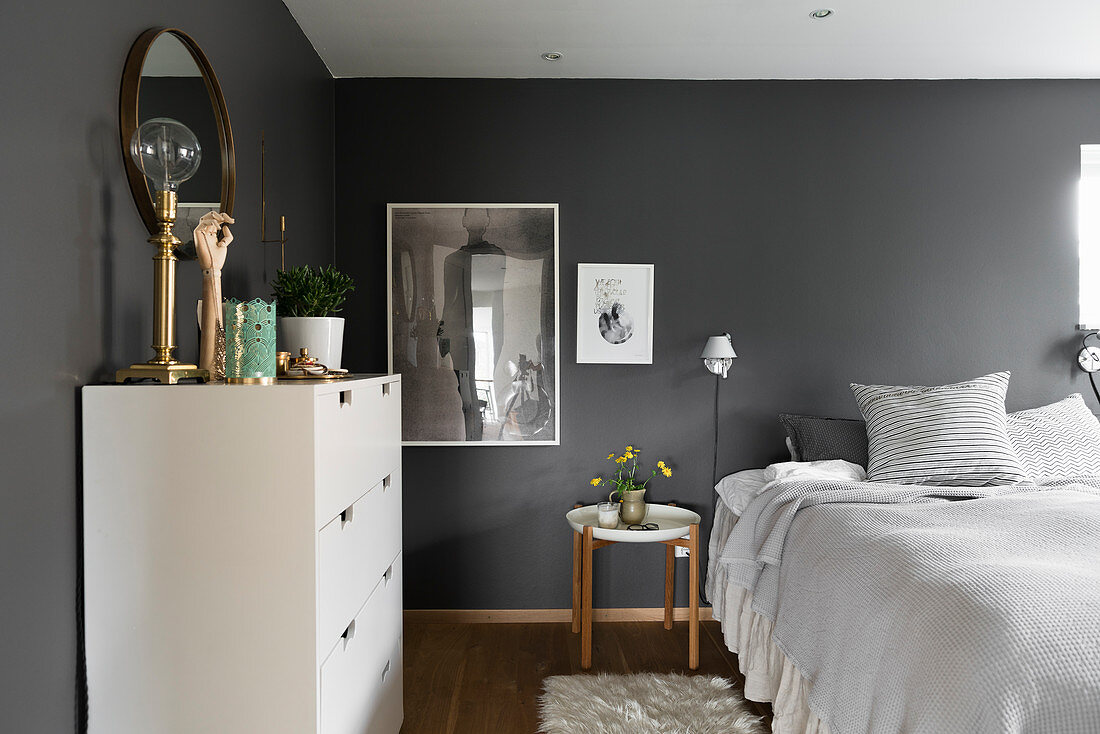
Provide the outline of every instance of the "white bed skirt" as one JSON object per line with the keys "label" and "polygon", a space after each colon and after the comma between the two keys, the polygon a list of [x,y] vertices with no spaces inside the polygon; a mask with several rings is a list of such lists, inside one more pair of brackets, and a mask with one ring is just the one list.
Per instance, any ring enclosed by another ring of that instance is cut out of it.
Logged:
{"label": "white bed skirt", "polygon": [[714,618],[720,620],[727,647],[737,655],[739,668],[746,680],[744,695],[750,700],[772,703],[773,713],[772,733],[777,734],[829,734],[828,726],[809,710],[807,699],[810,685],[774,643],[772,639],[773,623],[751,610],[752,593],[741,587],[728,583],[726,569],[716,562],[739,517],[718,501],[709,541],[708,566],[706,580],[706,592],[711,603]]}
{"label": "white bed skirt", "polygon": [[[744,694],[750,700],[772,703],[773,711],[772,733],[777,734],[830,734],[827,725],[811,712],[808,705],[809,684],[774,643],[772,638],[773,622],[751,610],[752,594],[748,590],[728,583],[722,578],[714,585],[723,590],[721,604],[714,604],[720,616],[726,646],[737,655],[739,668],[746,680]],[[712,596],[712,601],[718,601],[718,596]]]}

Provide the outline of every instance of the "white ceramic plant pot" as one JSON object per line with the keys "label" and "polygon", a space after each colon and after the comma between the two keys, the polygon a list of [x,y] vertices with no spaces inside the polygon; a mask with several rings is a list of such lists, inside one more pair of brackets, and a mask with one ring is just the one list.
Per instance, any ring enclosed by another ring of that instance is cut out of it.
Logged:
{"label": "white ceramic plant pot", "polygon": [[289,351],[292,359],[298,356],[302,347],[308,348],[310,355],[329,368],[337,369],[341,367],[342,346],[344,318],[340,317],[283,317],[279,319],[278,337],[279,351]]}

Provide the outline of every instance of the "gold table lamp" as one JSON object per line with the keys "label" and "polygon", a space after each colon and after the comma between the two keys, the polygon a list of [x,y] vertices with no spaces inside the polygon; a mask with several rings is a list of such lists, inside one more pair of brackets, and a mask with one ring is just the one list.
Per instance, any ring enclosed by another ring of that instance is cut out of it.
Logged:
{"label": "gold table lamp", "polygon": [[178,184],[193,177],[201,159],[201,148],[193,132],[179,122],[168,118],[154,118],[140,125],[131,139],[131,156],[153,186],[155,193],[154,207],[159,229],[148,241],[157,248],[154,258],[154,284],[153,359],[116,371],[116,382],[152,379],[165,384],[174,384],[183,379],[209,380],[209,372],[193,364],[182,363],[175,358],[175,272],[177,260],[175,249],[181,242],[172,232],[176,217]]}

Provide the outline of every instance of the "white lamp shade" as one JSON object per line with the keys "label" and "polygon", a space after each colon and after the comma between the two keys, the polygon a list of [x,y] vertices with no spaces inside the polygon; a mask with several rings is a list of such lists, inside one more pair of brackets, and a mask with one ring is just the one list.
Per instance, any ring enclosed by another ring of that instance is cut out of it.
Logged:
{"label": "white lamp shade", "polygon": [[736,358],[737,356],[730,339],[727,335],[709,337],[700,355],[700,358],[707,359],[729,359]]}

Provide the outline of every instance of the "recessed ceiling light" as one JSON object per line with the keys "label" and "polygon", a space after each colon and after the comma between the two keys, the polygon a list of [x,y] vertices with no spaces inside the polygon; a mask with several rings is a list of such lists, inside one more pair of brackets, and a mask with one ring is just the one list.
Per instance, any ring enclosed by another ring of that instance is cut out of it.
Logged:
{"label": "recessed ceiling light", "polygon": [[561,60],[563,58],[563,54],[559,52],[553,51],[549,51],[541,54],[541,58],[547,61],[551,61],[552,62]]}
{"label": "recessed ceiling light", "polygon": [[829,17],[834,14],[834,10],[827,8],[821,8],[815,10],[810,13],[810,17],[814,19],[824,19]]}

